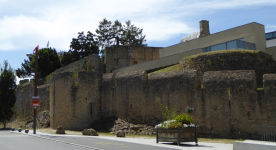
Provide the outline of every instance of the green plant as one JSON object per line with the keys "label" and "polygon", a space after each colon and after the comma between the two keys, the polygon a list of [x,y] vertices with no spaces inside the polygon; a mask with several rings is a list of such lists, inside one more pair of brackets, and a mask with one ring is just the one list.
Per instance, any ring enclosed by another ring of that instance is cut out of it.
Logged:
{"label": "green plant", "polygon": [[55,73],[56,72],[53,72],[51,73],[45,77],[45,79],[44,84],[48,84],[50,80]]}
{"label": "green plant", "polygon": [[160,107],[159,111],[160,110],[162,114],[162,115],[166,117],[168,119],[166,120],[171,120],[176,117],[176,106],[173,107],[173,109],[172,114],[170,111],[168,107],[169,106],[164,106],[162,103],[161,105],[160,98],[156,97],[156,101],[157,101]]}
{"label": "green plant", "polygon": [[21,93],[24,93],[25,92],[25,88],[24,87],[21,91]]}
{"label": "green plant", "polygon": [[177,127],[181,128],[183,127],[183,126],[181,122],[172,122],[174,123],[170,123],[168,126],[168,128],[172,129],[179,128]]}
{"label": "green plant", "polygon": [[208,61],[209,67],[211,64],[211,60],[209,58]]}
{"label": "green plant", "polygon": [[173,119],[175,120],[182,123],[182,124],[186,124],[189,125],[193,123],[194,121],[193,117],[188,115],[189,114],[182,114],[177,116]]}
{"label": "green plant", "polygon": [[73,87],[77,87],[78,85],[78,68],[75,68],[74,71],[74,75],[72,79],[73,79]]}

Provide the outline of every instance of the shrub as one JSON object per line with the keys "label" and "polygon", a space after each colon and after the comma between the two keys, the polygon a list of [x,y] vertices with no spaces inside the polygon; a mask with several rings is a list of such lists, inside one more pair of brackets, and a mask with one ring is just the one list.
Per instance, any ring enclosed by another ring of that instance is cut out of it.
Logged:
{"label": "shrub", "polygon": [[194,122],[194,121],[193,117],[188,115],[189,114],[182,114],[177,116],[173,119],[175,120],[182,123],[183,124],[187,124],[188,125]]}
{"label": "shrub", "polygon": [[181,122],[172,122],[174,123],[170,123],[168,126],[168,128],[172,129],[179,128],[177,127],[181,128],[183,127],[183,126]]}

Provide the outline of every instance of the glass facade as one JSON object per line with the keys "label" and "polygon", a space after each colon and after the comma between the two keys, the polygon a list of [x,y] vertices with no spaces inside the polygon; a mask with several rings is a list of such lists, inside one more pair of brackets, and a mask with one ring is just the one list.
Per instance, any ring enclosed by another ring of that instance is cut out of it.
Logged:
{"label": "glass facade", "polygon": [[273,39],[275,39],[276,37],[276,31],[268,33],[265,34],[266,37],[266,40]]}
{"label": "glass facade", "polygon": [[222,43],[215,45],[203,48],[202,51],[203,52],[216,51],[220,50],[235,49],[243,49],[256,50],[255,44],[253,43],[245,42],[243,38],[241,39],[239,39],[223,43]]}

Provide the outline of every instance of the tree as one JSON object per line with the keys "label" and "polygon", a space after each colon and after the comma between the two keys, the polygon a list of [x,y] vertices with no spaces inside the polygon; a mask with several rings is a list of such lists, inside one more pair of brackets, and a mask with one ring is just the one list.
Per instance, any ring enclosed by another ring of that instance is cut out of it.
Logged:
{"label": "tree", "polygon": [[[57,69],[61,67],[59,58],[55,49],[49,48],[43,48],[38,50],[38,55],[39,57],[38,62],[38,66],[39,78],[44,78],[48,75],[53,72]],[[21,64],[21,70],[19,67],[16,71],[16,75],[23,78],[25,77],[34,76],[35,68],[35,57],[31,58],[30,57],[28,62],[28,60],[24,60],[24,63]],[[35,54],[35,52],[33,56],[37,55]]]}
{"label": "tree", "polygon": [[143,35],[143,29],[138,28],[131,24],[131,21],[126,21],[126,25],[123,25],[117,20],[112,23],[112,22],[107,20],[104,18],[99,24],[98,29],[96,29],[97,36],[99,43],[102,47],[103,48],[110,45],[127,45],[125,44],[132,45],[146,45],[145,42],[146,42],[145,35]]}
{"label": "tree", "polygon": [[8,122],[14,113],[14,112],[12,109],[16,101],[16,79],[14,70],[11,68],[7,61],[4,61],[3,68],[1,65],[0,72],[0,113],[0,122],[4,123],[4,128],[6,128],[6,122]]}
{"label": "tree", "polygon": [[95,39],[94,38],[95,35],[89,31],[88,31],[86,36],[85,37],[84,32],[78,32],[78,38],[73,38],[71,43],[70,46],[70,50],[61,57],[61,65],[64,66],[76,61],[86,56],[88,56],[92,54],[99,54],[99,49],[97,40]]}
{"label": "tree", "polygon": [[30,63],[31,59],[29,57],[29,60],[24,59],[24,63],[21,64],[21,68],[18,68],[16,71],[16,75],[21,78],[23,78],[33,76],[32,71],[33,73],[32,67],[31,69]]}

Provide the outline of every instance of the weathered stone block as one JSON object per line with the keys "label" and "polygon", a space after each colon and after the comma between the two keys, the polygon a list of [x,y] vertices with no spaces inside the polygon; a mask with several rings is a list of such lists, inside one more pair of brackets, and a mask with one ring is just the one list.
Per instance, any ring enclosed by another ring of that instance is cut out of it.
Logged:
{"label": "weathered stone block", "polygon": [[56,133],[57,134],[65,134],[65,131],[63,127],[61,126],[57,128]]}
{"label": "weathered stone block", "polygon": [[121,132],[117,132],[116,135],[118,137],[125,137],[125,132],[119,131]]}
{"label": "weathered stone block", "polygon": [[98,134],[94,129],[90,128],[91,129],[83,129],[85,130],[81,133],[84,135],[97,136],[98,136]]}

